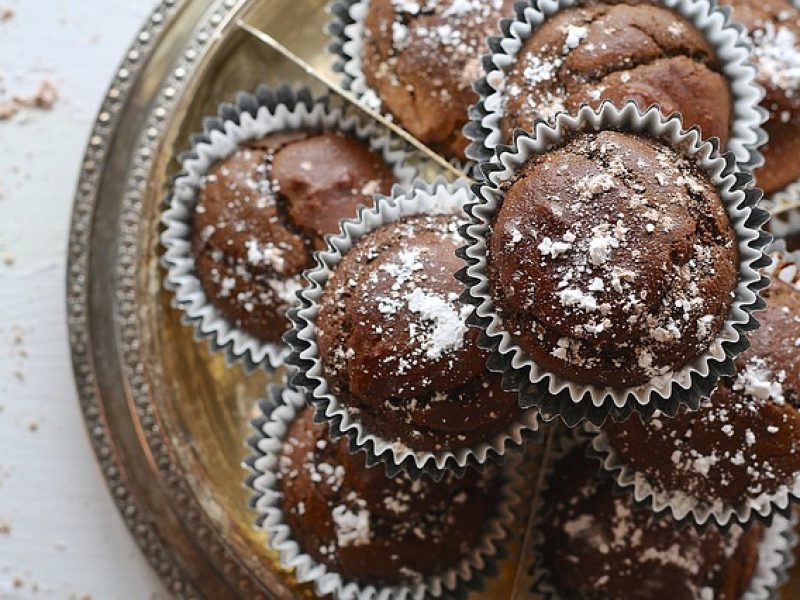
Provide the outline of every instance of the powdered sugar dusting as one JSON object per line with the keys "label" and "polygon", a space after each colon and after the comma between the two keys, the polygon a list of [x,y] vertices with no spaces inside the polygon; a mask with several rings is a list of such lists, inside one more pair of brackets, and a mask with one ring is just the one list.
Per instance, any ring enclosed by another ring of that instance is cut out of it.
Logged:
{"label": "powdered sugar dusting", "polygon": [[408,308],[413,313],[419,314],[422,319],[433,322],[433,327],[430,333],[419,336],[419,341],[428,358],[435,360],[439,359],[444,353],[456,350],[462,347],[467,330],[466,320],[471,308],[467,306],[458,307],[453,303],[459,298],[454,294],[447,298],[437,294],[428,293],[417,287],[408,297]]}
{"label": "powdered sugar dusting", "polygon": [[783,382],[786,376],[785,370],[774,374],[769,368],[765,360],[754,356],[747,363],[744,369],[738,373],[732,388],[758,400],[764,401],[769,400],[778,404],[783,404],[785,400],[783,392]]}
{"label": "powdered sugar dusting", "polygon": [[332,511],[331,515],[334,522],[338,545],[341,547],[360,546],[369,544],[370,540],[370,513],[364,508],[365,504],[363,500],[358,499],[359,508],[354,511],[343,505],[336,506]]}
{"label": "powdered sugar dusting", "polygon": [[794,32],[786,27],[767,20],[763,25],[763,29],[752,32],[751,37],[753,44],[753,50],[752,55],[761,75],[773,85],[783,90],[791,97],[795,95],[800,87],[800,45]]}

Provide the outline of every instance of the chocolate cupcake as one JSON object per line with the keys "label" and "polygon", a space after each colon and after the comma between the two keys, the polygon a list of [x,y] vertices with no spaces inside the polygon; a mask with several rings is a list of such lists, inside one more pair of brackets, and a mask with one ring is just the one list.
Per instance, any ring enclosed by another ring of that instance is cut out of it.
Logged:
{"label": "chocolate cupcake", "polygon": [[338,254],[318,254],[319,267],[306,275],[312,284],[302,295],[302,305],[290,314],[295,326],[289,338],[294,348],[288,362],[298,368],[297,383],[309,391],[318,408],[318,417],[330,422],[336,434],[347,433],[353,445],[386,462],[391,473],[400,468],[418,477],[424,470],[437,477],[445,470],[463,470],[467,464],[483,464],[488,458],[504,454],[507,445],[520,445],[524,434],[532,434],[538,427],[537,412],[520,410],[516,394],[504,391],[500,376],[485,369],[488,353],[477,346],[478,331],[466,324],[471,308],[461,302],[462,284],[453,276],[462,264],[455,253],[462,242],[457,229],[464,221],[462,207],[469,194],[465,183],[448,186],[439,181],[431,187],[420,183],[407,193],[398,191],[392,199],[380,198],[374,211],[363,212],[359,223],[348,224],[345,236],[330,239]]}
{"label": "chocolate cupcake", "polygon": [[464,220],[455,215],[413,216],[382,226],[360,239],[341,261],[326,286],[319,304],[318,341],[323,367],[330,390],[362,420],[367,429],[387,439],[421,450],[450,450],[490,437],[503,429],[520,413],[515,394],[502,391],[500,376],[486,372],[487,352],[477,347],[478,330],[467,326],[466,319],[471,309],[460,302],[461,284],[453,276],[461,264],[454,251],[462,244],[457,228]]}
{"label": "chocolate cupcake", "polygon": [[648,511],[636,511],[629,498],[616,496],[611,480],[596,478],[596,464],[584,455],[584,448],[579,445],[557,461],[547,481],[538,518],[539,590],[563,599],[639,598],[653,600],[713,598],[717,600],[736,600],[748,591],[759,561],[759,546],[764,536],[764,527],[757,522],[744,531],[736,527],[725,533],[711,526],[701,533],[694,529],[678,531],[668,519],[658,519]]}
{"label": "chocolate cupcake", "polygon": [[358,94],[375,94],[385,109],[392,114],[399,124],[424,143],[449,158],[466,160],[464,152],[468,142],[461,132],[468,119],[468,108],[478,100],[471,84],[482,75],[480,59],[487,51],[486,38],[497,31],[499,18],[513,14],[513,0],[423,0],[416,1],[378,0],[363,0],[359,2],[336,3],[350,26],[336,28],[346,41],[337,45],[349,62],[343,66],[344,71],[352,76],[349,87]]}
{"label": "chocolate cupcake", "polygon": [[705,523],[710,519],[724,526],[734,519],[747,523],[755,513],[769,518],[776,509],[785,509],[789,501],[800,497],[800,378],[800,290],[779,278],[779,267],[774,273],[770,287],[764,293],[767,309],[756,314],[763,326],[751,335],[751,348],[736,359],[737,375],[722,380],[710,397],[702,402],[699,411],[682,411],[673,419],[658,416],[649,421],[634,418],[622,423],[607,423],[592,444],[605,468],[613,473],[621,487],[630,491],[636,499],[657,512],[669,511],[677,519]]}
{"label": "chocolate cupcake", "polygon": [[366,468],[364,454],[349,455],[346,438],[330,441],[325,426],[313,423],[313,409],[306,407],[289,426],[277,470],[278,488],[283,497],[286,520],[302,550],[347,580],[363,584],[390,585],[423,580],[425,576],[453,568],[480,542],[484,524],[491,518],[499,496],[500,472],[492,467],[481,473],[472,470],[462,478],[449,474],[436,484],[429,477],[413,481],[405,474],[389,479],[381,466]]}
{"label": "chocolate cupcake", "polygon": [[489,570],[514,518],[512,508],[520,501],[513,488],[521,483],[512,470],[489,466],[481,472],[473,470],[461,477],[449,474],[436,484],[429,477],[414,481],[404,474],[390,479],[381,465],[368,467],[362,454],[349,454],[346,439],[330,439],[327,425],[314,423],[313,410],[307,406],[302,393],[287,389],[274,391],[278,401],[271,407],[261,405],[266,417],[255,422],[259,434],[250,442],[258,455],[247,462],[256,474],[248,482],[256,494],[252,503],[269,535],[269,546],[280,554],[281,565],[292,568],[300,582],[313,582],[318,595],[332,594],[334,598],[388,598],[459,597],[468,589],[478,589],[483,571]]}
{"label": "chocolate cupcake", "polygon": [[739,260],[735,234],[717,189],[697,166],[670,148],[651,139],[612,131],[579,135],[555,151],[530,159],[504,187],[504,199],[491,226],[487,251],[487,274],[494,304],[507,329],[516,332],[515,341],[538,364],[564,378],[581,383],[622,388],[640,385],[678,370],[704,352],[719,333],[729,310],[737,280]]}
{"label": "chocolate cupcake", "polygon": [[737,367],[740,374],[759,362],[763,363],[764,374],[780,386],[780,392],[776,392],[777,399],[783,396],[784,401],[800,411],[800,263],[796,260],[800,255],[786,255],[782,253],[773,255],[775,263],[772,269],[770,286],[762,293],[768,305],[765,310],[756,314],[761,326],[750,335],[751,348],[737,360]]}
{"label": "chocolate cupcake", "polygon": [[721,4],[730,6],[733,10],[732,19],[747,28],[752,46],[752,59],[758,70],[758,82],[767,91],[761,105],[769,112],[769,119],[764,127],[769,137],[767,144],[761,148],[765,161],[764,166],[756,170],[756,182],[768,195],[778,191],[800,178],[800,10],[797,3],[787,0],[721,0]]}
{"label": "chocolate cupcake", "polygon": [[513,129],[531,130],[538,118],[550,120],[560,111],[573,112],[584,103],[596,108],[606,99],[620,106],[631,99],[643,110],[657,103],[664,114],[681,113],[686,127],[700,126],[704,137],[718,137],[724,145],[729,136],[732,113],[732,98],[728,82],[720,72],[720,63],[713,48],[702,32],[683,16],[658,3],[592,2],[561,10],[548,19],[524,42],[506,76],[506,91],[501,123],[503,143],[511,143]]}
{"label": "chocolate cupcake", "polygon": [[223,105],[219,118],[205,119],[206,133],[195,137],[193,151],[181,158],[183,171],[176,179],[161,220],[166,227],[161,239],[166,251],[162,262],[168,270],[164,286],[175,292],[175,300],[199,336],[210,338],[212,350],[225,349],[229,361],[243,360],[246,366],[279,367],[286,350],[280,339],[287,328],[286,310],[296,299],[303,269],[311,267],[313,251],[323,248],[325,235],[337,232],[340,219],[357,216],[356,206],[372,204],[373,194],[390,189],[393,182],[409,183],[416,170],[404,165],[405,153],[396,139],[341,106],[311,96],[307,89],[295,93],[285,87],[275,91],[263,86],[253,95],[240,94],[237,105]]}
{"label": "chocolate cupcake", "polygon": [[466,151],[470,160],[488,161],[495,147],[512,143],[513,130],[531,131],[536,121],[542,119],[551,123],[558,112],[575,113],[583,104],[597,109],[606,100],[619,107],[633,101],[641,111],[655,104],[665,115],[680,114],[686,127],[699,127],[705,140],[716,136],[744,165],[759,166],[763,160],[757,148],[767,139],[761,126],[767,115],[758,105],[764,93],[755,81],[755,69],[749,62],[749,49],[743,33],[727,22],[728,18],[712,1],[700,0],[688,3],[677,0],[658,1],[610,0],[530,0],[517,6],[515,17],[502,24],[502,35],[488,40],[492,53],[483,61],[487,73],[474,87],[481,97],[464,132],[473,142]]}
{"label": "chocolate cupcake", "polygon": [[634,409],[650,415],[657,408],[674,413],[680,403],[696,406],[699,398],[709,393],[721,372],[733,372],[732,357],[743,350],[742,332],[755,327],[751,312],[760,302],[755,292],[765,285],[756,268],[765,262],[762,249],[768,238],[757,229],[767,216],[753,206],[760,194],[733,176],[733,164],[715,154],[712,144],[700,141],[698,131],[682,131],[678,117],[666,119],[654,107],[642,115],[632,102],[620,109],[606,102],[598,113],[584,106],[575,117],[559,114],[553,127],[540,121],[534,134],[519,134],[512,148],[497,148],[495,158],[481,166],[486,181],[475,185],[476,203],[466,206],[472,221],[462,232],[468,244],[461,252],[468,265],[458,276],[467,284],[467,299],[476,306],[475,321],[485,332],[482,342],[493,351],[489,366],[504,373],[509,386],[520,391],[522,406],[537,406],[573,425],[587,418],[600,425],[610,413],[617,419]]}
{"label": "chocolate cupcake", "polygon": [[263,341],[277,343],[287,328],[286,311],[300,288],[302,271],[312,265],[312,251],[324,248],[324,235],[338,232],[340,219],[355,217],[358,205],[371,205],[374,193],[388,193],[394,181],[391,167],[365,143],[339,132],[316,132],[309,129],[273,133],[242,145],[230,155],[211,166],[198,192],[193,225],[192,241],[199,277],[208,298],[234,325]]}

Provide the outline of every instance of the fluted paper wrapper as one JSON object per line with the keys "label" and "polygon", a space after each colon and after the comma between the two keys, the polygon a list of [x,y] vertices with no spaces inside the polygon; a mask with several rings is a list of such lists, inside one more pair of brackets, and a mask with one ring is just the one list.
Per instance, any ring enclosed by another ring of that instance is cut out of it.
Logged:
{"label": "fluted paper wrapper", "polygon": [[[758,292],[768,283],[758,270],[769,262],[763,250],[771,238],[761,230],[768,213],[756,207],[762,193],[750,185],[751,176],[735,173],[735,160],[730,153],[720,156],[714,143],[702,141],[697,130],[682,130],[679,117],[664,118],[655,106],[643,113],[631,102],[621,108],[605,103],[596,111],[584,106],[575,116],[559,114],[552,126],[540,120],[533,134],[516,131],[513,147],[498,146],[491,161],[479,165],[484,179],[472,186],[477,200],[466,207],[472,221],[461,230],[467,245],[459,251],[468,264],[458,275],[466,285],[465,299],[477,308],[469,319],[484,330],[478,342],[492,352],[488,368],[505,374],[504,387],[520,391],[521,406],[539,408],[547,418],[558,416],[571,427],[585,420],[599,425],[609,416],[622,419],[635,410],[648,417],[656,410],[673,416],[682,403],[696,409],[700,398],[709,394],[720,376],[733,373],[733,358],[748,346],[744,333],[758,327],[752,313],[765,305]],[[614,130],[647,136],[666,144],[696,163],[718,190],[737,236],[740,259],[739,279],[730,311],[719,334],[706,351],[680,370],[657,378],[644,385],[620,389],[581,384],[566,380],[538,366],[516,342],[495,310],[487,276],[487,236],[504,197],[500,189],[532,156],[544,154],[564,144],[572,133]]]}
{"label": "fluted paper wrapper", "polygon": [[[767,118],[767,112],[759,105],[765,92],[756,82],[756,71],[750,62],[750,47],[743,29],[730,23],[730,7],[718,8],[716,3],[709,0],[663,0],[662,5],[680,14],[701,31],[715,51],[721,67],[720,71],[729,81],[733,107],[731,130],[726,150],[731,151],[742,168],[752,169],[764,163],[759,149],[768,139],[762,126]],[[524,44],[544,22],[560,11],[576,6],[579,0],[526,0],[517,4],[515,18],[501,20],[502,36],[489,38],[490,54],[484,57],[483,63],[486,76],[477,82],[475,88],[481,99],[470,111],[471,120],[464,130],[465,136],[472,141],[466,152],[470,159],[480,162],[490,160],[496,146],[504,144],[500,127],[503,114],[505,87],[505,74]]]}
{"label": "fluted paper wrapper", "polygon": [[192,250],[192,224],[197,198],[204,176],[214,163],[232,154],[244,143],[284,130],[310,129],[342,131],[366,143],[390,165],[398,182],[411,183],[417,171],[405,163],[408,154],[398,140],[370,121],[365,120],[357,111],[339,106],[322,97],[314,97],[308,89],[302,87],[296,91],[285,85],[275,90],[261,85],[254,94],[238,93],[235,104],[221,104],[217,116],[204,119],[204,131],[192,136],[192,149],[180,157],[182,171],[175,179],[161,219],[164,229],[161,238],[164,254],[161,262],[167,271],[163,285],[174,293],[173,304],[183,311],[183,320],[193,327],[198,339],[208,339],[212,352],[223,351],[229,363],[241,362],[249,370],[259,367],[276,368],[282,365],[289,349],[283,344],[266,342],[246,332],[227,319],[209,300],[197,274],[195,257]]}
{"label": "fluted paper wrapper", "polygon": [[[705,498],[693,496],[680,489],[666,489],[656,485],[644,474],[627,465],[611,445],[608,437],[602,429],[587,424],[585,428],[590,439],[589,454],[599,460],[603,471],[614,479],[617,489],[631,496],[634,503],[638,506],[659,514],[667,513],[680,525],[692,524],[701,528],[712,522],[720,527],[727,527],[734,523],[745,524],[758,520],[769,525],[777,515],[787,515],[800,499],[800,473],[796,474],[792,481],[780,487],[772,493],[762,493],[740,505],[733,505],[717,500],[710,502]],[[800,253],[788,254],[782,241],[770,245],[769,252],[772,263],[764,270],[773,276],[800,288]]]}
{"label": "fluted paper wrapper", "polygon": [[504,470],[504,480],[495,516],[486,522],[483,536],[479,544],[468,552],[457,566],[440,573],[428,575],[420,581],[401,585],[385,586],[365,585],[346,580],[339,574],[317,562],[300,547],[285,519],[276,477],[276,470],[284,440],[291,423],[306,404],[303,393],[290,389],[273,388],[270,399],[260,405],[264,416],[253,421],[257,432],[248,442],[255,454],[245,462],[253,473],[247,480],[247,486],[254,492],[250,504],[258,514],[256,525],[268,533],[268,547],[278,552],[281,566],[293,571],[299,583],[312,583],[318,596],[330,596],[337,600],[423,600],[429,598],[457,598],[465,596],[468,591],[481,589],[484,578],[495,570],[495,562],[505,554],[504,545],[515,523],[515,513],[520,503],[519,491],[524,483],[518,475],[519,459],[510,460]]}
{"label": "fluted paper wrapper", "polygon": [[286,337],[293,350],[286,361],[296,369],[292,382],[307,390],[315,406],[317,419],[327,422],[334,436],[348,435],[352,452],[364,451],[369,465],[383,461],[390,476],[401,470],[416,478],[424,473],[438,480],[447,471],[461,472],[469,466],[479,466],[503,457],[509,449],[520,446],[539,431],[538,411],[526,410],[502,431],[480,443],[451,450],[431,451],[415,450],[404,444],[382,438],[367,430],[328,389],[317,343],[316,321],[319,301],[326,285],[337,265],[358,240],[380,226],[414,215],[429,214],[460,214],[471,196],[468,185],[463,181],[451,185],[441,180],[430,185],[417,180],[409,191],[396,186],[391,197],[377,196],[375,207],[361,211],[358,220],[342,222],[342,235],[329,238],[329,250],[315,254],[317,266],[304,274],[308,283],[300,295],[300,304],[289,312],[293,327]]}

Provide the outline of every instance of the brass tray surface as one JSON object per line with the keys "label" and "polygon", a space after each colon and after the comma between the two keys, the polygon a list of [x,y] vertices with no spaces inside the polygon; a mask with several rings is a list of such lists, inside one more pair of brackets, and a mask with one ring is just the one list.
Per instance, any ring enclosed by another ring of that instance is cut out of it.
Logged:
{"label": "brass tray surface", "polygon": [[[236,26],[240,18],[271,35],[332,79],[323,26],[328,18],[322,0],[163,0],[135,38],[109,89],[90,137],[75,200],[70,238],[67,291],[69,331],[75,377],[85,421],[104,477],[124,520],[149,561],[177,598],[313,598],[310,586],[300,586],[277,566],[276,557],[266,549],[264,534],[254,528],[242,462],[248,453],[244,441],[251,433],[249,419],[270,378],[264,372],[246,373],[240,367],[228,368],[221,353],[212,355],[204,344],[195,341],[162,288],[158,257],[159,212],[171,179],[179,170],[175,157],[188,148],[189,135],[202,129],[202,117],[215,114],[220,102],[232,100],[237,92],[253,90],[260,83],[309,82],[294,66]],[[485,592],[472,598],[510,598],[520,544],[517,538]],[[783,598],[800,598],[800,573],[795,572],[794,583],[784,589]]]}

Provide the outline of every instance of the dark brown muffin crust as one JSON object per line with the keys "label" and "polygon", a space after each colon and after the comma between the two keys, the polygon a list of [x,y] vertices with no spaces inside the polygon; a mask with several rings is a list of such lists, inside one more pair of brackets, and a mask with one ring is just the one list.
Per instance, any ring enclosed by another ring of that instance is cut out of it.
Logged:
{"label": "dark brown muffin crust", "polygon": [[362,65],[368,86],[377,93],[383,104],[407,130],[429,146],[451,158],[465,159],[464,151],[468,143],[461,132],[468,119],[468,108],[479,99],[470,85],[482,75],[480,58],[489,51],[485,39],[490,35],[499,35],[498,21],[503,16],[513,16],[513,0],[371,0],[365,22]]}
{"label": "dark brown muffin crust", "polygon": [[363,454],[349,455],[345,438],[335,441],[329,440],[325,426],[313,423],[313,409],[305,408],[290,426],[279,462],[277,474],[285,518],[302,550],[347,580],[367,584],[393,584],[418,580],[426,576],[439,573],[458,564],[479,542],[488,519],[492,518],[499,496],[501,474],[491,465],[484,474],[471,470],[461,478],[449,473],[438,484],[426,477],[414,482],[405,475],[388,479],[382,466],[366,468]]}
{"label": "dark brown muffin crust", "polygon": [[523,45],[505,79],[504,115],[501,124],[504,143],[510,143],[515,127],[530,131],[538,118],[551,119],[559,111],[575,112],[583,103],[595,107],[608,100],[619,106],[633,99],[642,110],[657,103],[666,115],[680,111],[687,127],[699,125],[705,138],[717,136],[725,143],[730,135],[732,100],[727,80],[718,72],[719,66],[713,49],[700,31],[680,15],[656,3],[647,2],[629,3],[592,1],[560,11],[545,21]]}
{"label": "dark brown muffin crust", "polygon": [[312,264],[311,253],[323,246],[325,234],[337,232],[339,219],[355,217],[358,204],[371,205],[374,192],[388,193],[394,180],[390,167],[364,144],[339,133],[317,133],[309,131],[272,133],[259,141],[247,143],[227,158],[212,165],[199,192],[193,221],[192,241],[198,274],[208,299],[236,326],[265,341],[277,343],[288,326],[285,313],[301,286],[300,274]]}
{"label": "dark brown muffin crust", "polygon": [[756,171],[757,184],[768,194],[778,191],[800,177],[800,11],[790,0],[721,0],[722,4],[731,6],[733,10],[733,20],[741,24],[748,30],[753,47],[752,59],[758,70],[758,81],[767,92],[761,105],[769,112],[769,120],[764,127],[770,139],[761,150],[765,158],[765,165]]}
{"label": "dark brown muffin crust", "polygon": [[678,531],[669,519],[657,520],[650,512],[634,510],[629,497],[614,496],[612,480],[596,478],[597,463],[585,456],[581,447],[572,451],[559,461],[548,481],[540,527],[544,538],[542,549],[544,567],[549,573],[561,597],[570,600],[605,600],[612,598],[651,600],[695,600],[708,597],[717,600],[736,600],[747,590],[758,561],[758,545],[763,535],[763,527],[756,522],[743,535],[737,527],[724,535],[711,526],[701,535],[693,527]]}
{"label": "dark brown muffin crust", "polygon": [[778,376],[785,401],[800,410],[800,275],[797,281],[791,284],[772,276],[770,286],[761,293],[767,303],[767,309],[754,314],[762,327],[749,334],[750,348],[737,359],[737,368],[741,371],[756,358],[763,361],[768,372]]}
{"label": "dark brown muffin crust", "polygon": [[578,135],[561,148],[531,159],[507,186],[488,239],[487,273],[495,308],[514,340],[537,364],[571,381],[619,388],[643,384],[683,367],[704,352],[721,329],[728,314],[738,277],[739,263],[736,236],[717,191],[698,167],[670,148],[648,138],[608,131]]}
{"label": "dark brown muffin crust", "polygon": [[756,315],[763,326],[752,335],[750,348],[736,359],[738,376],[723,380],[697,412],[682,410],[675,419],[656,418],[646,424],[636,417],[624,423],[607,423],[604,428],[610,444],[624,464],[643,474],[658,492],[679,492],[712,505],[718,500],[728,505],[742,506],[763,493],[774,494],[782,486],[792,486],[800,470],[800,414],[796,408],[800,402],[800,292],[784,282],[774,279],[765,294],[768,308]]}
{"label": "dark brown muffin crust", "polygon": [[484,366],[488,354],[476,345],[478,330],[467,326],[466,320],[471,308],[460,301],[461,285],[453,275],[462,266],[454,251],[463,244],[458,233],[459,217],[448,215],[412,217],[380,227],[357,242],[341,261],[324,289],[317,318],[319,350],[329,388],[352,413],[357,414],[371,432],[419,450],[436,450],[467,446],[504,428],[519,412],[516,394],[503,392],[499,376],[489,374]]}

